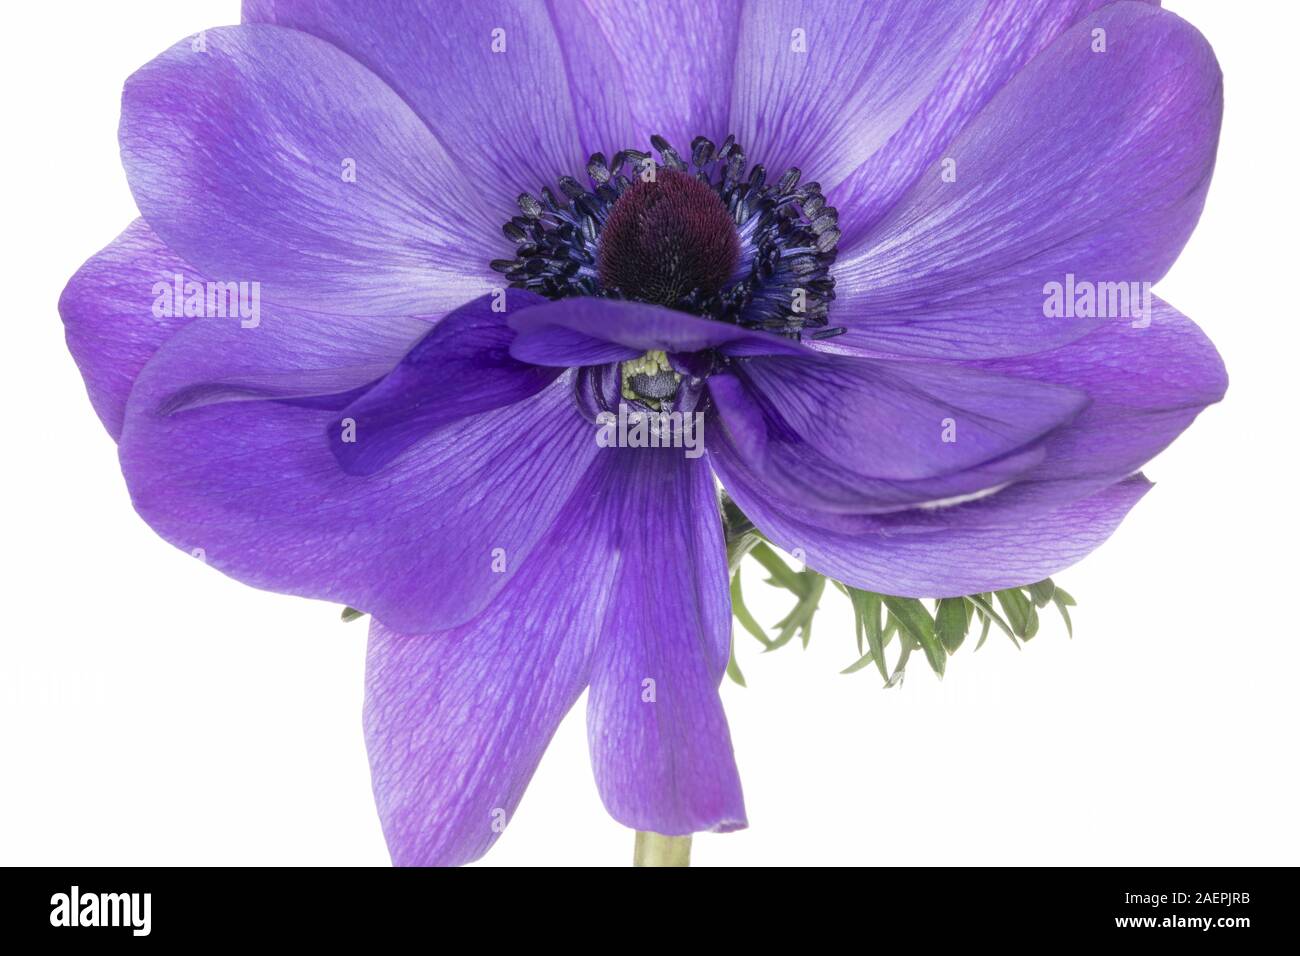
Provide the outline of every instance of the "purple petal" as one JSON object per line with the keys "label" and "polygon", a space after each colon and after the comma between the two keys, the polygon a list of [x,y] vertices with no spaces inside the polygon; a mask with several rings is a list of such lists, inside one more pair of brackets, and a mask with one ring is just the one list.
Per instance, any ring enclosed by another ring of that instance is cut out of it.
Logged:
{"label": "purple petal", "polygon": [[601,459],[605,495],[590,515],[612,532],[619,556],[618,571],[592,669],[588,716],[589,738],[598,786],[608,812],[627,827],[672,835],[737,829],[746,825],[742,793],[718,690],[730,649],[730,608],[725,548],[713,478],[703,460],[690,460],[672,449],[608,449]]}
{"label": "purple petal", "polygon": [[[590,656],[603,619],[616,563],[608,542],[587,519],[585,499],[598,489],[588,481],[509,586],[476,619],[450,631],[403,635],[374,620],[371,627],[364,723],[376,802],[393,861],[399,865],[459,865],[479,858],[506,828],[557,725],[586,685]],[[446,571],[432,566],[428,573],[437,579]]]}
{"label": "purple petal", "polygon": [[[336,407],[304,397],[336,394],[371,383],[397,363],[429,325],[415,320],[368,322],[288,313],[266,315],[256,330],[217,320],[192,323],[169,340],[142,373],[132,394],[121,439],[122,465],[136,508],[161,536],[235,578],[258,587],[344,603],[375,613],[396,629],[417,632],[456,625],[482,611],[544,534],[598,449],[591,426],[576,413],[567,382],[558,382],[531,400],[467,418],[434,432],[383,471],[366,477],[345,474],[330,448],[326,429],[348,427]],[[493,570],[494,554],[506,557],[506,571]],[[365,430],[357,426],[357,442],[366,441]]]}
{"label": "purple petal", "polygon": [[615,151],[630,147],[646,148],[651,134],[662,134],[683,156],[688,156],[692,139],[703,134],[719,144],[728,132],[728,116],[734,60],[741,13],[741,0],[694,0],[684,3],[666,3],[655,0],[622,0],[613,4],[594,0],[547,0],[571,79],[571,92],[585,151]]}
{"label": "purple petal", "polygon": [[1179,435],[1205,407],[1222,399],[1227,387],[1227,373],[1213,344],[1194,323],[1165,302],[1156,299],[1150,326],[1138,329],[1127,323],[1110,323],[1087,336],[1056,350],[1022,358],[996,360],[979,363],[985,369],[1021,378],[1066,385],[1086,392],[1093,402],[1079,418],[1048,440],[1049,456],[1034,478],[1098,477],[1112,480],[1137,470]]}
{"label": "purple petal", "polygon": [[[836,346],[905,355],[976,358],[1034,353],[1079,338],[1108,318],[1046,318],[1047,283],[1065,284],[1071,275],[1085,283],[1155,283],[1175,259],[1199,217],[1213,167],[1222,110],[1222,78],[1210,46],[1192,27],[1174,16],[1146,4],[1120,3],[1103,9],[1062,35],[1001,90],[947,151],[956,162],[956,182],[946,182],[937,174],[924,178],[890,216],[835,271],[840,299],[834,321],[851,327]],[[1094,29],[1106,30],[1106,53],[1093,52]]]}
{"label": "purple petal", "polygon": [[764,410],[769,434],[781,441],[801,443],[862,476],[899,481],[909,481],[956,473],[999,458],[1033,443],[1075,418],[1087,403],[1086,395],[1073,389],[1023,380],[969,368],[826,355],[822,356],[755,358],[737,367],[737,374],[750,390],[751,400]]}
{"label": "purple petal", "polygon": [[776,505],[722,458],[710,452],[710,460],[730,495],[764,535],[786,551],[801,549],[809,567],[850,585],[887,594],[922,597],[956,596],[1022,585],[1043,579],[1073,564],[1104,542],[1151,485],[1139,475],[1119,481],[1087,497],[1004,526],[983,526],[959,507],[934,511],[936,528],[919,531],[848,532],[821,527],[804,520],[805,516]]}
{"label": "purple petal", "polygon": [[793,165],[826,188],[834,187],[870,156],[907,120],[948,67],[974,26],[982,4],[973,0],[877,0],[871,3],[829,2],[825,0],[757,0],[746,5],[742,20],[731,109],[731,127],[750,160],[777,174]]}
{"label": "purple petal", "polygon": [[[893,136],[835,190],[834,200],[839,208],[840,251],[850,251],[858,240],[878,222],[922,175],[933,174],[946,149],[958,133],[1013,76],[1066,29],[1112,0],[990,0],[961,52],[922,104]],[[1160,0],[1141,0],[1158,6]]]}
{"label": "purple petal", "polygon": [[[1227,382],[1221,359],[1201,330],[1171,307],[1158,300],[1148,328],[1112,323],[1054,351],[1017,359],[987,360],[971,366],[1022,380],[1062,385],[1088,395],[1090,403],[1077,418],[1046,436],[1031,455],[1017,455],[937,481],[905,484],[866,482],[806,446],[767,440],[767,423],[737,380],[718,375],[710,380],[710,389],[722,414],[721,429],[710,431],[709,450],[724,480],[749,486],[753,495],[797,517],[804,524],[846,533],[906,533],[982,527],[1005,527],[1032,522],[1044,513],[1092,495],[1136,471],[1177,437],[1205,407],[1222,398]],[[936,507],[933,500],[965,497],[981,487],[995,490],[974,500]],[[899,512],[899,505],[928,505]]]}
{"label": "purple petal", "polygon": [[[561,371],[522,363],[509,356],[509,346],[514,334],[506,324],[506,311],[496,311],[497,296],[485,296],[447,315],[410,350],[392,371],[343,410],[340,417],[353,420],[364,441],[344,441],[344,431],[332,424],[327,437],[345,471],[357,475],[372,474],[386,466],[437,429],[457,420],[527,399],[554,381]],[[501,305],[512,312],[543,300],[529,292],[510,289]]]}
{"label": "purple petal", "polygon": [[788,509],[812,525],[847,531],[910,529],[929,508],[952,505],[955,500],[986,496],[1024,477],[1043,461],[1047,452],[1040,442],[958,472],[920,479],[903,481],[863,476],[800,440],[780,437],[781,428],[769,436],[767,418],[753,408],[753,397],[738,382],[724,389],[720,386],[732,376],[714,375],[708,383],[720,416],[706,420],[709,452],[718,471],[746,483],[773,506]]}
{"label": "purple petal", "polygon": [[375,75],[330,44],[296,31],[256,25],[206,30],[203,50],[184,40],[138,71],[126,82],[120,135],[123,159],[136,201],[149,225],[174,250],[211,279],[261,282],[267,299],[345,315],[439,314],[500,284],[487,265],[497,252],[502,215],[485,207],[481,191],[471,187],[443,147],[405,103]]}
{"label": "purple petal", "polygon": [[[666,833],[732,829],[745,823],[742,797],[717,689],[729,649],[729,608],[724,549],[709,469],[667,450],[609,449],[572,494],[547,540],[537,546],[514,580],[478,618],[450,631],[417,636],[399,634],[378,623],[372,626],[365,724],[378,810],[396,864],[459,864],[481,857],[511,817],[555,727],[592,674],[589,722],[596,777],[610,814],[626,825]],[[643,701],[646,677],[654,680],[653,702]],[[676,590],[664,587],[666,569]]]}
{"label": "purple petal", "polygon": [[560,175],[580,175],[589,154],[580,142],[563,52],[543,0],[523,3],[499,0],[448,3],[435,0],[372,0],[363,4],[340,0],[244,0],[244,22],[274,23],[324,38],[366,66],[401,96],[420,117],[495,218],[485,239],[500,238],[499,226],[519,211],[514,200],[521,191],[535,193],[543,186],[553,186]]}
{"label": "purple petal", "polygon": [[[715,466],[728,482],[746,485],[754,496],[812,526],[849,534],[876,532],[890,534],[1014,526],[1034,522],[1045,513],[1090,496],[1133,473],[1176,438],[1204,408],[1222,398],[1227,382],[1221,359],[1201,330],[1171,307],[1157,300],[1151,325],[1145,329],[1113,323],[1057,350],[1019,359],[987,360],[974,366],[1021,379],[1064,385],[1087,394],[1091,403],[1077,418],[1048,435],[1035,449],[1037,457],[1017,455],[934,482],[896,484],[863,481],[805,446],[767,440],[766,422],[732,376],[714,376],[709,387],[722,414],[720,429],[710,431],[709,449]],[[963,502],[950,501],[938,507],[917,494],[926,491],[932,499],[957,499],[977,490],[981,478],[994,492]],[[926,506],[897,511],[898,504]]]}
{"label": "purple petal", "polygon": [[988,360],[977,364],[981,368],[1026,379],[1063,384],[1087,393],[1092,402],[1078,418],[1045,439],[1042,460],[1019,477],[1014,485],[982,499],[933,512],[893,516],[874,522],[876,528],[895,531],[943,528],[956,522],[965,527],[1010,525],[1093,494],[1141,468],[1185,430],[1205,407],[1222,399],[1227,386],[1226,372],[1215,348],[1196,325],[1167,304],[1156,299],[1151,324],[1143,329],[1115,322],[1057,350],[1017,359]]}
{"label": "purple petal", "polygon": [[648,350],[688,353],[716,347],[729,354],[804,354],[809,350],[795,342],[770,334],[638,302],[583,297],[566,299],[522,310],[512,315],[509,322],[519,333],[511,347],[511,354],[522,361],[545,365],[589,365],[628,359]]}
{"label": "purple petal", "polygon": [[85,263],[70,280],[59,301],[59,311],[64,323],[68,347],[82,373],[92,404],[104,425],[116,441],[121,431],[128,395],[140,370],[171,334],[192,320],[184,316],[184,308],[160,308],[158,284],[172,290],[177,274],[195,282],[203,279],[162,243],[143,220],[136,220],[115,240]]}
{"label": "purple petal", "polygon": [[[603,340],[560,325],[540,325],[517,334],[511,345],[511,354],[519,360],[537,365],[561,368],[604,365],[636,358],[644,350]],[[581,299],[574,302],[594,302],[599,300]]]}

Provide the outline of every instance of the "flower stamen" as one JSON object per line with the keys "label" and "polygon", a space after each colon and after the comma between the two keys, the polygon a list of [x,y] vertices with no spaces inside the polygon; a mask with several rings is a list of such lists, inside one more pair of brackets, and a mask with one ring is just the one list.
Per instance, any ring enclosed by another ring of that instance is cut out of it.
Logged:
{"label": "flower stamen", "polygon": [[706,317],[794,338],[826,338],[844,330],[829,327],[829,306],[835,295],[831,270],[840,236],[835,207],[828,205],[817,182],[799,185],[801,171],[793,166],[770,183],[763,165],[748,166],[744,151],[730,135],[719,147],[703,136],[692,141],[689,162],[659,135],[650,139],[659,158],[635,149],[622,150],[609,161],[601,152],[591,155],[586,170],[590,186],[562,176],[557,193],[544,187],[539,198],[526,193],[517,198],[521,213],[503,225],[503,233],[516,244],[514,258],[493,260],[491,266],[517,286],[553,299],[592,295],[651,302]]}

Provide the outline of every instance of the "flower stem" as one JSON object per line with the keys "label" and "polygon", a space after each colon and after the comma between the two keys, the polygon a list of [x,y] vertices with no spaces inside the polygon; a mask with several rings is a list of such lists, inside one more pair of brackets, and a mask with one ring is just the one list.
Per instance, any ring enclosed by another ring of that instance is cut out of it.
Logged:
{"label": "flower stem", "polygon": [[636,831],[633,863],[634,867],[686,867],[690,866],[691,836],[667,836],[650,831]]}

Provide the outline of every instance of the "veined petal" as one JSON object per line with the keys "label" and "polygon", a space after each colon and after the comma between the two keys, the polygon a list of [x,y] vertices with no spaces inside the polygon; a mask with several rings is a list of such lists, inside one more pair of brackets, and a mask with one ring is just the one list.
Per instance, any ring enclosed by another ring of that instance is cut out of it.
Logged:
{"label": "veined petal", "polygon": [[327,40],[360,62],[392,88],[419,115],[465,179],[481,192],[495,219],[485,238],[499,237],[499,226],[517,211],[514,198],[522,191],[533,193],[560,177],[582,171],[587,156],[579,137],[564,56],[544,0],[477,0],[449,3],[438,0],[370,0],[363,4],[341,0],[244,0],[244,20],[290,27]]}
{"label": "veined petal", "polygon": [[1122,2],[1104,8],[1058,37],[990,101],[946,152],[956,163],[955,182],[936,176],[923,178],[885,221],[834,269],[839,297],[835,321],[850,328],[835,346],[912,356],[977,358],[1032,354],[1072,341],[1108,320],[1106,305],[1055,313],[1049,290],[1079,281],[1095,290],[1140,288],[1159,279],[1174,261],[1199,217],[1213,169],[1222,111],[1222,76],[1212,51],[1202,36],[1178,17],[1146,4]]}
{"label": "veined petal", "polygon": [[[839,226],[843,234],[838,248],[846,254],[893,206],[922,175],[940,176],[943,153],[958,133],[1015,74],[1065,30],[1115,0],[990,0],[959,54],[919,108],[888,141],[836,188],[832,199],[839,209]],[[1160,0],[1141,0],[1158,6]]]}
{"label": "veined petal", "polygon": [[880,361],[833,355],[753,358],[735,371],[766,418],[769,440],[802,443],[860,476],[899,481],[909,481],[956,473],[999,458],[1030,445],[1074,419],[1087,404],[1087,396],[1078,390],[964,368],[912,362]]}
{"label": "veined petal", "polygon": [[615,539],[620,564],[593,663],[588,710],[589,739],[598,786],[608,812],[625,826],[671,835],[731,830],[746,826],[743,798],[718,689],[730,649],[730,606],[725,548],[715,487],[704,459],[688,460],[679,449],[607,449],[600,458],[605,494],[598,512]]}
{"label": "veined petal", "polygon": [[776,173],[794,165],[830,191],[870,156],[907,120],[947,69],[975,25],[983,4],[977,0],[875,0],[869,4],[832,0],[755,0],[745,5],[738,48],[731,111],[731,128],[751,159]]}
{"label": "veined petal", "polygon": [[546,540],[539,544],[521,571],[477,618],[451,630],[420,634],[401,634],[376,621],[371,626],[364,722],[376,803],[393,861],[399,865],[459,865],[479,858],[507,827],[554,730],[587,684],[591,654],[606,615],[617,561],[604,528],[588,520],[587,503],[600,487],[590,480],[582,485]]}
{"label": "veined petal", "polygon": [[729,99],[742,6],[740,0],[626,0],[614,4],[593,0],[546,0],[569,72],[576,118],[586,152],[615,151],[630,147],[647,148],[650,135],[661,134],[685,157],[695,136],[704,135],[719,143],[727,135]]}
{"label": "veined petal", "polygon": [[499,248],[500,214],[486,209],[483,200],[420,119],[380,78],[327,42],[297,31],[260,24],[206,30],[200,49],[192,39],[176,45],[134,74],[125,85],[120,135],[123,159],[136,201],[148,223],[170,248],[212,280],[260,282],[265,300],[349,315],[439,314],[498,285],[487,264]]}
{"label": "veined petal", "polygon": [[[902,483],[865,481],[843,468],[840,459],[818,455],[807,445],[769,439],[762,413],[731,376],[713,376],[708,386],[721,415],[719,426],[710,430],[709,453],[725,483],[748,486],[752,496],[796,517],[802,524],[847,534],[940,532],[953,528],[1008,528],[1031,524],[1047,513],[1098,493],[1136,471],[1177,437],[1205,407],[1221,399],[1228,383],[1221,359],[1200,328],[1157,298],[1148,323],[1112,322],[1074,342],[1040,355],[967,363],[1019,381],[1058,384],[1088,396],[1089,404],[1077,417],[1051,432],[1027,454],[1021,453],[935,481]],[[951,366],[935,365],[936,375]],[[982,485],[988,493],[971,495]]]}
{"label": "veined petal", "polygon": [[136,220],[109,245],[87,261],[67,283],[58,306],[64,323],[68,347],[82,373],[92,404],[113,439],[120,435],[127,400],[137,375],[157,349],[177,330],[193,320],[185,316],[184,304],[173,301],[176,278],[180,274],[184,281],[203,282],[202,278],[159,239],[143,220]]}
{"label": "veined petal", "polygon": [[519,402],[536,394],[556,379],[561,370],[522,363],[510,356],[509,347],[514,335],[506,323],[506,314],[545,300],[524,290],[507,290],[502,298],[491,294],[459,308],[438,322],[401,360],[393,370],[345,407],[340,417],[356,424],[351,437],[334,423],[328,429],[328,440],[345,472],[358,475],[371,474],[383,468],[435,430],[472,415]]}
{"label": "veined petal", "polygon": [[[957,472],[910,480],[874,478],[857,473],[836,459],[778,428],[769,435],[768,422],[739,383],[728,375],[713,375],[708,384],[718,414],[706,420],[708,451],[719,473],[734,476],[754,488],[756,493],[776,507],[787,508],[810,524],[837,530],[885,530],[910,527],[925,508],[948,506],[959,500],[980,498],[1010,486],[1042,462],[1046,454],[1042,441]],[[723,387],[729,378],[736,384]]]}
{"label": "veined petal", "polygon": [[589,725],[597,782],[610,814],[628,826],[669,834],[743,827],[744,808],[717,687],[730,649],[729,603],[722,533],[709,469],[667,449],[607,449],[570,497],[548,540],[538,545],[514,580],[478,618],[450,631],[417,636],[399,634],[377,623],[372,626],[365,722],[377,803],[395,863],[456,865],[482,856],[509,821],[555,727],[590,678]]}
{"label": "veined petal", "polygon": [[241,329],[237,323],[196,322],[174,335],[142,372],[129,403],[120,445],[123,469],[136,508],[161,536],[224,572],[254,586],[343,603],[374,613],[395,629],[419,633],[462,623],[483,610],[545,533],[598,450],[591,426],[576,413],[568,384],[561,380],[524,402],[470,416],[429,434],[388,467],[368,476],[349,475],[341,468],[327,438],[328,430],[354,428],[358,443],[366,441],[363,423],[346,421],[339,411],[354,394],[393,367],[429,327],[427,322],[361,322],[320,315],[266,314],[257,329]]}
{"label": "veined petal", "polygon": [[[799,548],[811,568],[853,586],[886,594],[921,597],[957,596],[1023,585],[1051,576],[1076,562],[1102,544],[1151,485],[1142,475],[1127,478],[1061,507],[1040,509],[1013,524],[986,525],[961,507],[933,511],[927,529],[840,530],[809,522],[806,514],[780,506],[724,459],[710,452],[710,460],[731,497],[766,537],[788,552]],[[907,511],[901,518],[910,520],[916,513]]]}
{"label": "veined petal", "polygon": [[511,354],[520,360],[545,365],[589,365],[628,359],[648,350],[687,353],[716,347],[729,354],[806,354],[807,348],[786,338],[643,303],[631,301],[578,297],[528,308],[511,315],[510,324],[519,334],[511,346]]}
{"label": "veined petal", "polygon": [[1032,477],[1046,479],[1093,477],[1112,480],[1135,471],[1166,447],[1206,407],[1219,401],[1227,390],[1227,373],[1214,345],[1191,320],[1166,303],[1156,298],[1147,323],[1111,322],[1084,337],[1052,351],[1024,357],[978,362],[979,368],[1020,378],[1063,385],[1085,392],[1092,402],[1081,416],[1048,439],[1048,457]]}

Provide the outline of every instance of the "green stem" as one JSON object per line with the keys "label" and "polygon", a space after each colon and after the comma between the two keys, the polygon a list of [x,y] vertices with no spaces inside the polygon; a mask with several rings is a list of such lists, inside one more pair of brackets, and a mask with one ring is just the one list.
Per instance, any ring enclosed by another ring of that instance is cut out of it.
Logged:
{"label": "green stem", "polygon": [[686,867],[690,866],[691,836],[667,836],[649,831],[636,831],[633,866],[638,867]]}

